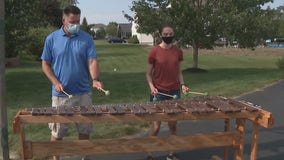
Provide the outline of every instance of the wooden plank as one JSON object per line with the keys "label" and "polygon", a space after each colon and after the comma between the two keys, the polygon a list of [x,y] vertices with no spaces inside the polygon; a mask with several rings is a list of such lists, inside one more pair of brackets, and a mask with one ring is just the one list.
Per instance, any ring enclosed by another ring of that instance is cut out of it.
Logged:
{"label": "wooden plank", "polygon": [[57,109],[59,115],[65,115],[70,116],[74,114],[74,111],[72,107],[66,106],[58,106]]}
{"label": "wooden plank", "polygon": [[83,122],[126,122],[139,120],[140,121],[154,121],[156,120],[165,121],[169,119],[183,120],[212,119],[222,119],[229,118],[227,119],[242,118],[248,118],[254,121],[258,115],[257,111],[253,113],[246,111],[241,111],[243,112],[231,113],[227,113],[227,114],[220,112],[216,112],[204,114],[194,114],[187,112],[183,112],[179,114],[168,115],[163,113],[150,114],[140,115],[131,114],[119,115],[113,115],[104,113],[101,115],[84,116],[80,115],[76,115],[76,114],[72,116],[61,115],[41,116],[21,115],[17,115],[14,119],[18,118],[18,120],[22,123],[45,123],[56,122],[60,123]]}
{"label": "wooden plank", "polygon": [[92,107],[97,115],[99,115],[103,114],[102,109],[101,111],[101,107],[93,106]]}
{"label": "wooden plank", "polygon": [[54,110],[50,107],[45,107],[44,110],[44,115],[51,115],[55,114]]}
{"label": "wooden plank", "polygon": [[259,126],[258,124],[254,122],[253,124],[252,135],[251,147],[251,151],[250,160],[256,160],[257,156],[258,142],[259,135],[258,137],[258,126]]}
{"label": "wooden plank", "polygon": [[125,114],[125,112],[122,108],[122,107],[117,105],[113,105],[113,108],[116,110],[117,114]]}
{"label": "wooden plank", "polygon": [[258,111],[258,108],[254,107],[251,106],[253,105],[250,105],[247,103],[243,101],[238,101],[233,99],[229,99],[229,103],[235,106],[236,107],[246,110],[251,111],[251,112]]}
{"label": "wooden plank", "polygon": [[243,160],[244,154],[244,149],[245,133],[245,119],[236,119],[236,131],[239,133],[240,137],[240,143],[239,145],[235,145],[235,160]]}
{"label": "wooden plank", "polygon": [[20,143],[21,153],[22,157],[20,157],[24,160],[26,158],[24,157],[29,157],[31,158],[32,157],[31,153],[32,155],[32,150],[28,149],[31,147],[25,147],[28,145],[25,145],[26,140],[25,137],[25,131],[24,124],[20,124],[19,128],[20,132],[19,139],[20,139]]}
{"label": "wooden plank", "polygon": [[273,114],[269,112],[261,109],[257,110],[259,111],[254,112],[256,116],[254,117],[248,117],[246,118],[254,122],[255,122],[264,127],[269,128],[273,126],[275,122],[274,119],[275,118],[271,115]]}
{"label": "wooden plank", "polygon": [[110,105],[111,106],[106,106],[109,114],[115,115],[119,113],[114,109],[114,107]]}
{"label": "wooden plank", "polygon": [[24,123],[44,123],[57,122],[61,123],[80,122],[126,122],[138,120],[141,121],[153,121],[157,120],[164,121],[171,119],[182,120],[195,120],[200,119],[198,120],[207,119],[224,119],[245,118],[257,123],[264,127],[272,127],[274,123],[274,119],[271,113],[263,110],[260,110],[256,112],[251,112],[244,110],[240,112],[233,113],[211,112],[213,113],[196,114],[189,112],[183,112],[178,114],[170,115],[161,115],[158,110],[156,114],[135,115],[127,114],[123,117],[119,115],[113,115],[107,114],[106,110],[101,109],[103,113],[103,117],[97,116],[99,115],[85,116],[77,115],[75,114],[71,116],[61,115],[39,116],[31,116],[30,114],[26,114],[27,111],[21,111],[20,114],[16,115],[15,119]]}
{"label": "wooden plank", "polygon": [[142,106],[138,105],[134,105],[134,106],[138,111],[139,109],[140,114],[147,114],[147,112]]}
{"label": "wooden plank", "polygon": [[156,106],[157,107],[161,110],[163,110],[161,111],[167,114],[171,114],[174,112],[172,110],[168,109],[169,108],[164,105],[160,103],[157,103]]}
{"label": "wooden plank", "polygon": [[240,108],[234,107],[228,103],[224,102],[225,101],[221,101],[213,100],[215,101],[210,101],[205,103],[210,106],[216,110],[221,111],[226,113],[231,112],[240,112],[241,110]]}
{"label": "wooden plank", "polygon": [[233,146],[237,140],[238,142],[239,136],[237,132],[216,132],[214,133],[189,135],[183,136],[156,137],[133,138],[111,139],[103,139],[91,141],[92,140],[84,140],[64,141],[60,141],[32,142],[26,142],[31,144],[32,151],[32,155],[41,157],[53,155],[77,155],[100,154],[125,153],[150,152],[163,151],[172,150],[191,149],[189,150],[195,149],[215,147],[226,146]]}
{"label": "wooden plank", "polygon": [[127,105],[127,107],[131,112],[131,113],[136,115],[141,114],[138,108],[137,108],[132,105]]}
{"label": "wooden plank", "polygon": [[34,116],[36,115],[40,115],[40,108],[32,108],[31,114]]}
{"label": "wooden plank", "polygon": [[189,112],[193,114],[196,114],[194,113],[198,114],[207,113],[206,110],[207,110],[207,106],[202,105],[204,104],[199,105],[198,103],[200,102],[195,102],[187,100],[185,100],[179,105],[181,106],[185,108],[186,108],[187,112]]}

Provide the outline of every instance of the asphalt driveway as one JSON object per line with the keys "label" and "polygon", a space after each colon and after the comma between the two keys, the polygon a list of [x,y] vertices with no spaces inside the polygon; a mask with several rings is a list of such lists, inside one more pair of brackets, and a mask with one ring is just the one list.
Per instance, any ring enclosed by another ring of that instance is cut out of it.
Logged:
{"label": "asphalt driveway", "polygon": [[[235,99],[248,101],[261,106],[264,109],[270,111],[273,115],[275,119],[275,123],[274,127],[269,129],[260,127],[259,130],[259,135],[258,156],[257,160],[284,160],[284,79],[278,82],[261,90],[246,94],[241,96]],[[223,120],[205,120],[201,121],[179,121],[178,126],[178,134],[198,133],[218,131],[222,131],[224,126],[222,125],[224,124]],[[212,155],[222,155],[223,148],[216,148],[212,149],[204,149],[189,151],[181,151],[177,152],[181,160],[209,160]],[[145,159],[146,155],[145,153],[138,153],[136,154],[122,154],[102,155],[98,155],[90,156],[89,159],[100,160],[140,160]],[[247,160],[249,159],[250,150],[251,132],[251,122],[246,122],[245,148],[244,159]],[[165,159],[167,152],[159,152],[155,154],[155,159],[160,160]],[[160,135],[165,135],[169,133],[167,127],[163,127],[160,132]],[[79,160],[79,157],[65,157],[64,160]],[[146,136],[148,133],[142,133],[136,136]],[[231,148],[229,155],[233,155],[233,151]],[[232,120],[231,125],[233,126],[234,122]],[[234,159],[231,156],[230,159]]]}

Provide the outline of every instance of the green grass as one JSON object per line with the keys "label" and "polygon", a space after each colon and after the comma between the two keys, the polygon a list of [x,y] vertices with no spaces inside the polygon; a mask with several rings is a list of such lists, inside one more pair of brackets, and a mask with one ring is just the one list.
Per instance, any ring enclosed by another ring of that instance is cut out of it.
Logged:
{"label": "green grass", "polygon": [[[244,55],[240,54],[235,55],[221,54],[204,54],[202,49],[199,56],[199,63],[201,68],[208,70],[208,73],[200,73],[196,74],[184,72],[185,81],[190,87],[192,91],[208,92],[211,95],[221,95],[231,97],[257,89],[283,78],[284,74],[283,70],[277,68],[276,63],[279,57],[276,55],[262,54],[258,55],[256,50],[256,54],[248,54]],[[129,103],[148,101],[149,97],[149,89],[146,82],[145,73],[149,47],[145,47],[136,45],[116,44],[108,44],[102,41],[97,41],[96,45],[100,64],[101,78],[104,83],[106,89],[110,90],[110,96],[106,96],[101,92],[93,89],[93,103],[98,104]],[[9,142],[12,150],[18,149],[18,135],[12,134],[12,121],[18,110],[29,107],[50,106],[51,102],[50,83],[41,71],[41,66],[40,62],[28,61],[22,61],[21,67],[10,68],[6,69],[7,99],[9,130]],[[104,138],[119,137],[136,133],[149,126],[145,123],[119,123],[117,124],[103,123],[95,125],[95,132],[90,136],[93,138]],[[43,139],[48,140],[50,135],[47,124],[42,124],[34,125],[26,125],[26,134],[29,139]],[[185,69],[191,67],[192,61],[192,55],[190,49],[184,53],[184,61],[181,68]],[[69,138],[73,138],[78,135],[73,126],[69,131]]]}

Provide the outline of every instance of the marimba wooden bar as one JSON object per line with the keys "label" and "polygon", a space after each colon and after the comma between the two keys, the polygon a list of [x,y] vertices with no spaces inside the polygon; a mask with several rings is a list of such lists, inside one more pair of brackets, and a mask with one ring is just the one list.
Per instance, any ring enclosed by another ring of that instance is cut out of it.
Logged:
{"label": "marimba wooden bar", "polygon": [[[239,101],[223,97],[203,96],[185,99],[173,100],[169,101],[123,104],[88,106],[78,106],[70,107],[62,106],[57,108],[51,107],[34,108],[24,109],[18,112],[14,119],[13,128],[15,133],[19,133],[21,142],[22,159],[30,159],[34,157],[40,157],[56,155],[79,155],[100,154],[123,153],[150,152],[188,149],[189,150],[213,147],[225,147],[224,151],[223,160],[228,160],[228,147],[234,146],[234,160],[243,160],[244,146],[245,124],[246,120],[253,121],[253,134],[250,160],[256,160],[257,154],[258,125],[268,128],[273,126],[274,121],[271,113],[260,108],[260,107],[245,101]],[[202,133],[191,135],[179,135],[163,137],[122,138],[116,139],[83,140],[45,141],[36,141],[26,140],[24,125],[27,123],[44,123],[57,122],[61,123],[82,122],[135,122],[155,121],[186,120],[205,120],[208,119],[225,119],[225,124],[224,131],[209,133]],[[235,130],[230,131],[230,119],[236,119]],[[212,159],[216,160],[221,159],[214,155]]]}

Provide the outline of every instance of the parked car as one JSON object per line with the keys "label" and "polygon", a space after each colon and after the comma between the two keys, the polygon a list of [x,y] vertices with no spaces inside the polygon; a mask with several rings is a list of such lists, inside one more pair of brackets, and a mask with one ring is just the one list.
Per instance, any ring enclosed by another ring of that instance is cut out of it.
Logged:
{"label": "parked car", "polygon": [[108,42],[111,43],[126,43],[126,40],[122,38],[116,37],[112,37],[108,39]]}

